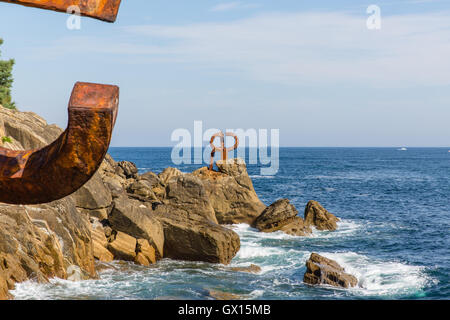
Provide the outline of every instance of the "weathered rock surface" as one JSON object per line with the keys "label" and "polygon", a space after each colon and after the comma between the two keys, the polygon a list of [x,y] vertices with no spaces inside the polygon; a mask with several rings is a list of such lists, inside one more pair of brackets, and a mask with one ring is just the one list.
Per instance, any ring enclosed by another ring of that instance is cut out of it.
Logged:
{"label": "weathered rock surface", "polygon": [[175,168],[169,167],[164,170],[158,176],[159,180],[163,185],[167,185],[172,179],[173,178],[178,177],[183,175],[181,171]]}
{"label": "weathered rock surface", "polygon": [[240,248],[240,241],[239,237],[235,232],[199,215],[180,210],[169,205],[160,205],[153,211],[157,219],[162,223],[164,231],[164,257],[180,260],[201,261],[216,263],[229,264]]}
{"label": "weathered rock surface", "polygon": [[226,161],[217,161],[216,163],[219,171],[209,171],[207,167],[202,168],[194,172],[193,175],[199,177],[203,183],[211,204],[215,212],[217,220],[220,224],[232,224],[243,223],[252,224],[266,207],[259,199],[253,187],[253,183],[248,175],[245,162],[241,159],[230,159]]}
{"label": "weathered rock surface", "polygon": [[[49,204],[34,206],[22,206],[0,205],[0,279],[0,283],[7,283],[8,290],[14,288],[14,283],[32,279],[43,282],[53,277],[68,279],[69,275],[68,270],[77,266],[83,279],[91,278],[96,276],[93,253],[93,245],[91,239],[90,226],[87,217],[80,215],[71,199],[67,198]],[[9,298],[3,292],[0,298]]]}
{"label": "weathered rock surface", "polygon": [[346,273],[344,269],[336,261],[323,257],[316,253],[312,253],[309,260],[306,263],[307,270],[304,276],[304,282],[308,284],[317,285],[323,284],[337,287],[341,287],[345,288],[354,287],[358,284],[357,278],[350,274]]}
{"label": "weathered rock surface", "polygon": [[112,202],[112,198],[111,191],[107,188],[103,182],[99,173],[96,173],[87,183],[72,195],[72,199],[73,198],[77,207],[82,209],[95,210],[104,209],[109,208]]}
{"label": "weathered rock surface", "polygon": [[311,227],[310,226],[306,226],[303,219],[299,217],[295,217],[292,222],[289,223],[280,228],[280,230],[292,236],[306,236],[311,235],[312,231]]}
{"label": "weathered rock surface", "polygon": [[136,253],[135,262],[138,264],[148,266],[148,265],[156,263],[157,259],[156,256],[156,252],[154,248],[154,247],[149,244],[148,240],[144,239],[139,239],[137,240],[136,249]]}
{"label": "weathered rock surface", "polygon": [[304,218],[306,226],[313,226],[319,230],[328,230],[333,231],[337,229],[337,222],[340,221],[337,217],[332,214],[325,209],[316,201],[309,201],[305,209]]}
{"label": "weathered rock surface", "polygon": [[192,175],[186,174],[184,175],[173,176],[169,182],[167,182],[166,191],[166,195],[163,201],[163,203],[167,204],[179,211],[185,211],[189,216],[196,215],[200,216],[207,220],[217,224],[217,221],[214,209],[211,204],[211,200],[207,193],[202,180]]}
{"label": "weathered rock surface", "polygon": [[114,200],[113,208],[109,217],[109,222],[114,229],[128,234],[138,239],[146,239],[149,243],[155,249],[157,258],[160,259],[164,256],[164,232],[161,224],[152,213],[150,209],[137,200],[130,199],[125,196],[122,196]]}
{"label": "weathered rock surface", "polygon": [[241,300],[245,299],[245,297],[241,295],[236,294],[222,291],[218,290],[208,290],[208,292],[209,296],[215,300]]}
{"label": "weathered rock surface", "polygon": [[138,169],[134,163],[127,161],[120,161],[122,162],[118,162],[118,170],[119,171],[115,172],[126,177],[127,179],[132,178],[137,178],[138,170]]}
{"label": "weathered rock surface", "polygon": [[108,245],[108,238],[106,237],[106,233],[105,229],[101,223],[95,220],[91,225],[92,227],[91,232],[93,244],[93,254],[95,259],[102,262],[110,262],[114,260],[114,255],[107,249]]}
{"label": "weathered rock surface", "polygon": [[260,216],[256,219],[252,226],[263,232],[269,232],[282,231],[290,235],[297,236],[306,236],[312,233],[312,227],[313,227],[319,230],[328,230],[333,231],[337,229],[337,223],[339,219],[325,209],[316,201],[310,201],[307,205],[305,209],[304,219],[297,216],[298,212],[294,206],[290,203],[288,199],[280,199],[275,202],[264,210]]}
{"label": "weathered rock surface", "polygon": [[312,232],[311,228],[305,225],[303,219],[297,216],[298,212],[293,204],[292,205],[288,199],[280,199],[275,202],[264,210],[262,214],[256,219],[253,225],[254,227],[263,232],[268,232],[283,231],[288,234],[298,236],[304,236],[309,234]]}
{"label": "weathered rock surface", "polygon": [[63,131],[62,129],[55,125],[50,125],[42,118],[36,114],[31,112],[21,112],[16,110],[12,110],[4,108],[0,105],[0,137],[8,137],[12,138],[12,143],[6,143],[3,147],[15,150],[34,149],[43,147],[57,138]]}
{"label": "weathered rock surface", "polygon": [[234,267],[230,268],[231,271],[240,272],[252,273],[256,274],[261,272],[262,271],[261,267],[258,266],[254,264],[249,265],[251,266],[245,267]]}

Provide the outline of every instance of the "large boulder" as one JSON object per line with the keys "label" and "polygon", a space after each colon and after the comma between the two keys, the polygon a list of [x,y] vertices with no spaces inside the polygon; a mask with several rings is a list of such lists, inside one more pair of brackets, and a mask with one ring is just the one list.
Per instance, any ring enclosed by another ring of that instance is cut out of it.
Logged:
{"label": "large boulder", "polygon": [[162,223],[164,230],[164,257],[178,260],[201,261],[216,263],[229,264],[240,248],[240,241],[239,237],[235,232],[199,215],[193,214],[169,205],[158,205],[154,211],[155,217]]}
{"label": "large boulder", "polygon": [[280,199],[275,202],[264,210],[260,216],[255,221],[253,225],[254,227],[263,232],[269,232],[282,231],[288,234],[298,236],[304,236],[310,234],[312,230],[304,224],[303,219],[297,216],[298,212],[294,205],[292,205],[288,199]]}
{"label": "large boulder", "polygon": [[266,207],[260,200],[255,191],[251,180],[248,175],[245,162],[241,159],[230,159],[226,161],[217,161],[216,163],[219,171],[211,171],[206,167],[200,169],[194,172],[193,175],[199,177],[203,182],[205,189],[215,213],[217,220],[220,224],[234,224],[243,223],[252,224],[254,221],[262,212]]}
{"label": "large boulder", "polygon": [[216,217],[214,209],[211,204],[211,201],[202,180],[195,176],[188,174],[173,176],[169,182],[167,182],[166,191],[166,195],[162,203],[168,204],[173,207],[190,215],[198,215],[214,223],[218,223]]}
{"label": "large boulder", "polygon": [[109,222],[113,229],[130,235],[137,239],[146,239],[155,250],[157,258],[160,259],[164,256],[164,232],[161,224],[154,216],[151,210],[140,202],[129,198],[125,196],[121,196],[113,201],[114,205],[109,217]]}
{"label": "large boulder", "polygon": [[304,282],[308,284],[315,285],[320,285],[322,284],[345,288],[354,287],[359,283],[356,277],[352,275],[345,272],[345,269],[340,266],[336,261],[323,257],[316,253],[312,253],[309,259],[306,263],[307,270],[304,276]]}
{"label": "large boulder", "polygon": [[322,205],[316,201],[309,201],[305,209],[304,218],[306,226],[313,226],[319,230],[328,230],[333,231],[337,229],[337,222],[341,220],[335,216],[322,207]]}
{"label": "large boulder", "polygon": [[96,173],[90,180],[77,191],[72,195],[76,205],[79,208],[90,210],[96,210],[108,208],[112,202],[112,197],[111,192],[104,184],[99,173]]}

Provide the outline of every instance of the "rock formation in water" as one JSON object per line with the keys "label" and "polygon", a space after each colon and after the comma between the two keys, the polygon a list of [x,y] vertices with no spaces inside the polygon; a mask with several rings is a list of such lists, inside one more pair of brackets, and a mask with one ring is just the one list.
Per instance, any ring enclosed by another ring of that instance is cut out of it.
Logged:
{"label": "rock formation in water", "polygon": [[312,253],[309,259],[306,263],[307,270],[304,276],[304,282],[308,284],[314,285],[318,285],[322,284],[345,288],[354,287],[359,283],[356,277],[352,275],[345,272],[345,269],[340,266],[336,261],[323,257],[316,253]]}
{"label": "rock formation in water", "polygon": [[243,223],[252,224],[266,207],[259,199],[254,189],[252,181],[248,175],[245,162],[241,159],[230,159],[226,161],[216,161],[218,171],[210,171],[206,166],[192,173],[193,175],[199,177],[202,181],[216,216],[217,220],[220,224],[236,224]]}
{"label": "rock formation in water", "polygon": [[319,230],[328,230],[333,231],[337,229],[338,218],[337,218],[326,210],[316,201],[310,201],[305,208],[304,219],[297,216],[298,212],[294,205],[292,205],[288,199],[280,199],[275,202],[264,210],[260,216],[258,216],[252,226],[263,232],[269,232],[282,231],[290,235],[297,236],[306,236],[312,233],[312,226]]}
{"label": "rock formation in water", "polygon": [[[19,206],[0,204],[0,299],[10,298],[8,291],[14,288],[15,283],[31,279],[44,282],[53,277],[72,280],[79,280],[97,277],[94,260],[105,262],[116,260],[130,261],[143,265],[149,265],[163,258],[191,260],[228,264],[240,248],[240,239],[234,231],[218,224],[213,204],[201,178],[192,174],[182,174],[178,169],[168,168],[159,175],[149,172],[140,176],[135,165],[125,161],[117,163],[108,155],[100,169],[88,183],[69,197],[47,204],[32,206]],[[7,109],[0,106],[0,136],[9,138],[1,140],[2,146],[15,150],[40,148],[52,142],[61,134],[62,129],[48,124],[36,114]],[[237,172],[239,168],[229,168]]]}
{"label": "rock formation in water", "polygon": [[337,223],[341,220],[335,216],[322,207],[317,201],[311,201],[306,205],[304,216],[305,224],[309,226],[315,226],[316,229],[321,230],[328,230],[333,231],[337,229]]}
{"label": "rock formation in water", "polygon": [[[32,206],[19,206],[0,204],[0,299],[9,298],[8,291],[14,288],[14,283],[32,279],[45,282],[52,277],[74,280],[97,278],[94,261],[109,262],[113,260],[123,260],[142,265],[149,265],[163,258],[229,264],[240,248],[240,237],[224,224],[247,223],[264,232],[283,231],[291,235],[304,236],[310,234],[313,226],[320,230],[335,230],[338,219],[316,202],[308,202],[304,218],[298,217],[298,210],[285,198],[267,207],[258,198],[243,160],[237,159],[217,162],[218,171],[209,171],[206,166],[191,173],[183,173],[174,168],[168,168],[159,174],[148,172],[140,175],[135,164],[126,161],[116,162],[108,154],[99,169],[89,182],[69,197],[47,204]],[[33,113],[6,109],[0,106],[0,142],[4,147],[16,150],[41,148],[56,139],[63,131],[56,126],[47,124],[45,120]],[[257,266],[248,268],[236,268],[236,271],[260,272]]]}

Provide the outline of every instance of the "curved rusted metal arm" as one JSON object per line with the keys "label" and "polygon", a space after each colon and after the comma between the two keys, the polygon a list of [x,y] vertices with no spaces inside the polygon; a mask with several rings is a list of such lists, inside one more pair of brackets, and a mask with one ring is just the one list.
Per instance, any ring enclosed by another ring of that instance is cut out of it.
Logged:
{"label": "curved rusted metal arm", "polygon": [[49,10],[61,12],[67,12],[67,9],[75,5],[80,9],[80,15],[89,17],[109,22],[115,22],[121,2],[121,0],[0,0],[0,2],[4,2],[23,5],[24,6],[39,8]]}
{"label": "curved rusted metal arm", "polygon": [[68,126],[58,139],[51,144],[39,150],[17,151],[0,148],[0,202],[12,204],[34,204],[45,203],[60,199],[73,193],[86,183],[95,173],[101,164],[107,152],[118,111],[119,88],[116,86],[77,82],[74,88],[70,100],[68,110],[69,115]]}

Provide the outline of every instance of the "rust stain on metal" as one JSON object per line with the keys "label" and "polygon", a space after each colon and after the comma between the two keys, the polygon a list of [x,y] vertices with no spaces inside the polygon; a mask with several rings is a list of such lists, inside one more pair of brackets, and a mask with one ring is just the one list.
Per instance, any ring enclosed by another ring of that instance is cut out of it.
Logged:
{"label": "rust stain on metal", "polygon": [[[225,134],[222,132],[218,132],[211,137],[210,144],[211,148],[212,148],[210,164],[209,169],[211,171],[213,170],[214,160],[215,153],[218,151],[222,153],[222,160],[225,161],[228,159],[228,152],[232,151],[238,148],[239,144],[239,140],[237,136],[233,133],[227,132]],[[226,136],[230,136],[234,138],[235,139],[235,143],[233,147],[230,147],[226,148],[225,145],[225,138]],[[221,142],[221,146],[219,147],[215,146],[214,143],[215,139],[217,138],[219,137]]]}
{"label": "rust stain on metal", "polygon": [[0,0],[0,2],[4,2],[22,5],[25,6],[32,7],[61,12],[67,12],[67,9],[72,6],[78,6],[81,15],[109,22],[115,22],[121,2],[121,0]]}
{"label": "rust stain on metal", "polygon": [[0,147],[0,202],[12,204],[33,204],[46,203],[66,197],[79,189],[95,174],[102,162],[107,152],[118,111],[119,90],[117,86],[77,82],[74,87],[68,107],[69,119],[67,128],[56,141],[40,150],[14,151]]}

